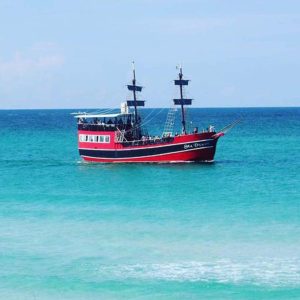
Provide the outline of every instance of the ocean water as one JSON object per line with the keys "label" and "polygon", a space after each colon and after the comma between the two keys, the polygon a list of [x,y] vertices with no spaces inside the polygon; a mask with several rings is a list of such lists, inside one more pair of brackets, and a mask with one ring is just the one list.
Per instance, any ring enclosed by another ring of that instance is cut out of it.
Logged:
{"label": "ocean water", "polygon": [[[0,299],[157,299],[300,299],[300,108],[255,108],[233,109],[191,109],[190,114],[194,125],[198,124],[200,129],[214,123],[218,130],[241,116],[244,121],[219,140],[214,164],[84,164],[78,155],[76,137],[76,124],[69,110],[38,110],[0,111]],[[157,134],[162,131],[167,110],[143,110],[149,122],[148,130]]]}

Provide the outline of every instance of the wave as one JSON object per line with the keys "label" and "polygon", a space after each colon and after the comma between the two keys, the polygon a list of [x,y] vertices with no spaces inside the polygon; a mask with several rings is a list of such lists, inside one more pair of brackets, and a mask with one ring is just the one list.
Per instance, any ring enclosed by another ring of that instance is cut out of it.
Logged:
{"label": "wave", "polygon": [[271,286],[300,286],[300,259],[288,259],[286,260],[271,260],[236,263],[229,260],[221,260],[214,263],[198,262],[173,263],[159,264],[138,264],[124,265],[102,266],[98,268],[96,273],[100,276],[110,280],[124,280],[128,279],[149,280],[182,281],[216,282],[218,283],[264,285]]}

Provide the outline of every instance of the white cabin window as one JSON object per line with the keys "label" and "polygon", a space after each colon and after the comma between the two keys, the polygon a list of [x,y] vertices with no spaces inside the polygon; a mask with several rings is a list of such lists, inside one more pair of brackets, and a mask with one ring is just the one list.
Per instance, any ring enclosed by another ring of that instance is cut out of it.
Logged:
{"label": "white cabin window", "polygon": [[79,136],[79,140],[80,142],[84,142],[85,140],[85,135],[80,134]]}
{"label": "white cabin window", "polygon": [[87,142],[88,140],[88,135],[80,134],[79,137],[79,141],[82,142]]}
{"label": "white cabin window", "polygon": [[79,137],[79,141],[81,142],[85,142],[102,143],[110,143],[110,136],[108,135],[88,135],[80,134]]}

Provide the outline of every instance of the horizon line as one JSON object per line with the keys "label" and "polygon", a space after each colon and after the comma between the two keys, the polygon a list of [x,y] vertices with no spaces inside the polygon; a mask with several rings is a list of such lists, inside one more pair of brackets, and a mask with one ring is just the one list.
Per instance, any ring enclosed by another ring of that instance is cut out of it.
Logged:
{"label": "horizon line", "polygon": [[[73,110],[86,109],[90,110],[109,109],[118,109],[120,108],[104,107],[101,108],[97,107],[76,107],[74,108],[70,107],[68,108],[0,108],[0,111],[17,110]],[[300,104],[299,106],[223,106],[203,107],[190,107],[190,109],[218,109],[222,108],[222,109],[243,108],[300,108]],[[144,107],[146,108],[141,108],[144,109],[169,109],[173,107]]]}

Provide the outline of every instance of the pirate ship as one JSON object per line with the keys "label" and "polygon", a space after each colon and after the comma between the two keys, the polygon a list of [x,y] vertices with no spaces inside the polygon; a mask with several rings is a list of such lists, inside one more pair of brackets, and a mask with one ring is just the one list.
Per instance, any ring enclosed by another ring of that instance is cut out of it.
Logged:
{"label": "pirate ship", "polygon": [[144,163],[198,162],[213,162],[218,139],[224,134],[226,130],[216,132],[213,126],[209,126],[207,130],[199,132],[196,126],[190,133],[187,128],[186,119],[185,107],[192,105],[193,99],[184,98],[183,93],[183,88],[189,85],[189,80],[183,78],[182,66],[179,69],[178,79],[174,80],[174,84],[179,87],[179,98],[173,99],[175,107],[179,106],[181,113],[181,132],[174,134],[172,127],[174,123],[172,115],[173,110],[168,116],[164,131],[161,136],[153,136],[149,135],[143,126],[143,121],[137,108],[145,106],[145,100],[139,100],[136,94],[142,92],[143,86],[137,85],[136,76],[136,72],[133,63],[133,76],[131,84],[127,85],[128,90],[132,93],[132,98],[121,104],[121,110],[117,113],[89,113],[78,114],[74,117],[78,120],[78,147],[80,156],[86,161],[93,162],[120,163],[131,163],[135,162]]}

